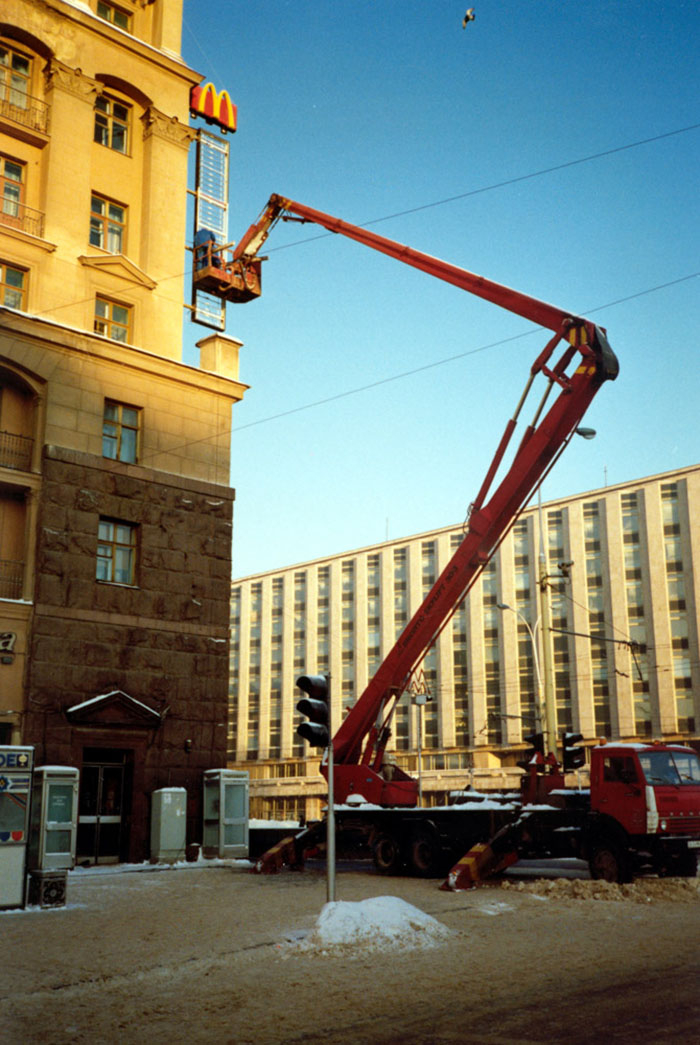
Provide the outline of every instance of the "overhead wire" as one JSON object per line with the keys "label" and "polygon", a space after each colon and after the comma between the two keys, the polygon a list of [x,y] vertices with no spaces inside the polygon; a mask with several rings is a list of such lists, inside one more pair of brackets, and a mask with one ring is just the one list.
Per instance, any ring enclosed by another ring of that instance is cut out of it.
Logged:
{"label": "overhead wire", "polygon": [[[542,327],[533,327],[532,329],[459,353],[404,371],[346,390],[231,428],[226,432],[222,432],[147,455],[151,457],[183,449],[189,446],[219,438],[223,435],[233,435],[246,429],[264,424],[361,393],[473,355],[505,345],[540,332]],[[582,310],[585,314],[590,315],[615,306],[699,277],[700,271],[698,271],[615,300],[605,304]]]}

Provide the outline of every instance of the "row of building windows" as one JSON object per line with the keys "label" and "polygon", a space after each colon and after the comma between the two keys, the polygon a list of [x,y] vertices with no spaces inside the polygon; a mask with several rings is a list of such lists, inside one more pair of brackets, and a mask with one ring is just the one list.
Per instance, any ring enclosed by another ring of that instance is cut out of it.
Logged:
{"label": "row of building windows", "polygon": [[[26,205],[27,181],[27,165],[17,157],[0,154],[0,224],[35,235],[43,236],[43,215]],[[22,112],[38,101],[31,96],[32,70],[32,57],[17,46],[1,43],[0,48],[0,104]],[[125,253],[128,208],[120,202],[93,192],[91,199],[89,226],[89,242],[91,246],[113,253]],[[95,98],[93,141],[118,153],[128,154],[130,147],[130,128],[133,116],[132,108],[127,102],[107,93]],[[96,295],[93,328],[98,334],[123,343],[131,342],[133,333],[133,307],[127,303],[101,295]],[[29,274],[27,270],[8,261],[0,261],[0,304],[23,311],[27,308]],[[110,3],[97,2],[96,14],[120,28],[130,32],[131,16],[128,11]]]}
{"label": "row of building windows", "polygon": [[[132,306],[124,304],[98,293],[95,298],[93,327],[94,332],[115,341],[126,344],[132,340],[133,311]],[[25,312],[28,287],[28,275],[26,270],[0,260],[0,305]]]}
{"label": "row of building windows", "polygon": [[[0,46],[0,102],[16,110],[26,110],[35,100],[30,92],[32,77],[32,56],[3,42]],[[95,101],[93,141],[123,154],[128,154],[130,143],[129,131],[132,118],[132,106],[127,102],[107,93],[98,95]],[[103,8],[112,10],[112,16],[105,19],[123,28],[117,9],[108,4],[100,4]]]}
{"label": "row of building windows", "polygon": [[[506,720],[518,716],[524,735],[538,727],[543,680],[536,650],[542,640],[537,583],[544,572],[549,597],[553,675],[557,723],[561,731],[579,728],[573,694],[590,693],[590,728],[599,736],[614,736],[620,727],[619,680],[627,680],[634,734],[648,737],[659,724],[659,708],[652,712],[651,676],[658,680],[660,652],[647,649],[647,628],[651,626],[649,539],[641,512],[641,493],[621,492],[617,501],[622,537],[619,548],[624,564],[621,587],[613,594],[608,549],[607,498],[581,504],[583,556],[573,585],[569,552],[569,516],[565,508],[547,511],[539,574],[532,556],[532,519],[522,518],[513,527],[507,584],[514,600],[512,607],[500,603],[502,556],[494,557],[481,575],[478,623],[463,601],[452,616],[449,666],[435,646],[427,651],[421,665],[423,679],[433,699],[423,710],[423,747],[439,749],[442,732],[440,717],[445,699],[452,703],[454,740],[458,746],[470,744],[470,719],[482,718],[481,738],[498,746],[514,735]],[[293,671],[328,671],[330,633],[338,642],[342,712],[347,713],[357,696],[357,676],[371,678],[385,653],[388,628],[397,636],[409,619],[409,547],[401,546],[366,555],[361,587],[357,585],[358,558],[338,561],[337,618],[330,620],[330,566],[324,564],[273,578],[271,675],[260,643],[264,616],[263,581],[251,582],[256,634],[251,629],[248,658],[255,666],[255,716],[266,703],[260,691],[261,677],[270,678],[275,695],[274,730],[266,756],[275,759],[280,748],[280,692],[288,686],[289,664],[283,665],[283,650],[289,650],[289,624],[284,625],[285,584],[293,583]],[[665,585],[672,645],[666,673],[672,672],[676,727],[683,732],[695,730],[693,703],[678,483],[666,483],[660,489],[665,555]],[[428,594],[437,577],[437,541],[430,540],[411,551],[411,584],[417,551],[421,596]],[[409,750],[415,737],[410,697],[405,693],[397,708],[392,725],[396,749]],[[232,635],[232,721],[238,699],[240,671],[240,590],[234,592]],[[468,655],[475,625],[480,628],[483,665],[476,708],[471,707]],[[517,610],[515,680],[506,674],[506,651],[502,610]],[[254,740],[248,737],[248,757],[256,758],[261,745],[258,723]],[[624,606],[627,622],[612,616],[613,598]],[[450,534],[452,553],[462,541],[462,533]],[[303,746],[294,740],[294,756],[303,754]],[[576,637],[589,639],[587,652],[582,648]],[[512,702],[514,684],[519,700]],[[388,579],[390,591],[381,590]]]}

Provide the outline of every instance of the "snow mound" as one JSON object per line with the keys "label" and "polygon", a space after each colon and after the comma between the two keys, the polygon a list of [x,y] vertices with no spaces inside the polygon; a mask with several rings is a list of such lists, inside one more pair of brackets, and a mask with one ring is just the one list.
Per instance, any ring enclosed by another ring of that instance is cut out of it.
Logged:
{"label": "snow mound", "polygon": [[317,951],[325,953],[339,951],[347,956],[355,952],[359,955],[373,951],[401,948],[428,948],[440,945],[452,936],[452,931],[432,917],[398,897],[384,896],[356,902],[339,901],[326,903],[322,909],[314,929],[294,947],[306,951]]}

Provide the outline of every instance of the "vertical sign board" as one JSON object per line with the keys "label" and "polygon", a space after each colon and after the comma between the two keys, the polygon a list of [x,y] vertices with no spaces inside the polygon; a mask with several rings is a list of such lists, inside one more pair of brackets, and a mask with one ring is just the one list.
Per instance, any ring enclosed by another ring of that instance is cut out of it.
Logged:
{"label": "vertical sign board", "polygon": [[0,908],[24,907],[25,900],[26,857],[29,832],[29,815],[34,751],[33,747],[15,746],[0,746]]}
{"label": "vertical sign board", "polygon": [[[196,144],[196,167],[194,233],[204,230],[212,232],[218,243],[226,244],[228,235],[228,190],[229,168],[229,144],[224,139],[199,129]],[[225,300],[195,288],[193,284],[191,316],[194,322],[219,330],[225,330]]]}

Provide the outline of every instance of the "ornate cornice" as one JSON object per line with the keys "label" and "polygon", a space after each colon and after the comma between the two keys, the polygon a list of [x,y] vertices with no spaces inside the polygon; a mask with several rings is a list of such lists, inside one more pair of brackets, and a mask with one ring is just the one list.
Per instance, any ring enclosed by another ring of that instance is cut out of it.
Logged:
{"label": "ornate cornice", "polygon": [[174,116],[170,117],[163,113],[154,106],[150,106],[141,118],[144,126],[144,131],[143,135],[144,141],[152,136],[160,138],[187,150],[197,134],[196,129],[182,123]]}
{"label": "ornate cornice", "polygon": [[80,68],[73,69],[54,58],[48,64],[46,70],[46,77],[47,89],[56,87],[92,104],[95,95],[102,91],[102,85],[92,78],[84,74]]}

